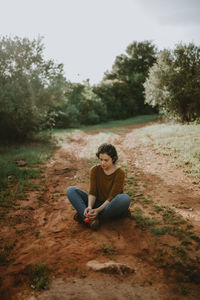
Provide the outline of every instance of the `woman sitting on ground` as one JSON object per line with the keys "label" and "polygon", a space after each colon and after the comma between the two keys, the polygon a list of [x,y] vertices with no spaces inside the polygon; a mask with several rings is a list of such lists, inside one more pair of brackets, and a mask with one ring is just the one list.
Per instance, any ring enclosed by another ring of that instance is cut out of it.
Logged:
{"label": "woman sitting on ground", "polygon": [[96,156],[100,159],[100,164],[93,166],[90,170],[89,192],[88,194],[76,187],[72,186],[67,189],[67,195],[69,200],[77,212],[73,218],[83,224],[85,219],[87,220],[90,227],[96,231],[99,227],[99,222],[113,218],[127,216],[129,215],[129,211],[130,199],[128,195],[123,193],[124,187],[125,173],[123,169],[115,164],[118,158],[116,148],[111,144],[103,143],[98,149]]}

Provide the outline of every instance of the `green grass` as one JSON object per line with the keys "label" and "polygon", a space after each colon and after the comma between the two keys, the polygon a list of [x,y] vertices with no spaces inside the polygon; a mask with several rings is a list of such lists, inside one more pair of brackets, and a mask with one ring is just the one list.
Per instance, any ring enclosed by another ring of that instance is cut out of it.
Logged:
{"label": "green grass", "polygon": [[8,265],[9,263],[9,257],[10,253],[13,249],[15,247],[16,241],[17,240],[11,240],[6,242],[5,241],[4,247],[0,249],[0,265]]}
{"label": "green grass", "polygon": [[116,250],[113,246],[111,241],[110,240],[108,244],[103,243],[101,246],[101,248],[103,252],[105,255],[110,257],[111,258],[116,254]]}
{"label": "green grass", "polygon": [[[69,133],[77,129],[84,130],[82,131],[92,130],[107,129],[105,128],[119,127],[128,126],[128,125],[144,123],[154,121],[158,119],[158,115],[154,114],[155,115],[143,115],[137,116],[130,118],[122,120],[115,120],[102,123],[94,125],[84,125],[77,128],[63,129],[54,129],[53,132],[56,136],[63,133]],[[110,131],[113,132],[117,131],[117,129],[114,129]]]}
{"label": "green grass", "polygon": [[1,146],[0,149],[0,158],[7,161],[12,162],[20,160],[26,161],[29,167],[34,166],[37,164],[45,163],[47,159],[51,156],[51,152],[53,145],[49,143],[44,144],[36,143],[29,143],[31,144],[23,145],[19,145]]}
{"label": "green grass", "polygon": [[48,286],[50,281],[49,274],[50,271],[47,265],[45,264],[40,264],[41,263],[31,266],[29,273],[30,283],[31,286],[34,290],[39,291],[47,288]]}
{"label": "green grass", "polygon": [[183,224],[187,222],[183,219],[183,217],[179,215],[170,207],[165,207],[165,209],[163,213],[162,212],[163,219],[165,224],[175,224],[173,225]]}
{"label": "green grass", "polygon": [[200,179],[200,124],[191,124],[187,125],[175,124],[167,124],[156,124],[148,126],[138,129],[134,131],[141,139],[142,144],[148,146],[152,147],[162,154],[168,156],[173,160],[175,165],[183,167],[186,172],[194,175]]}
{"label": "green grass", "polygon": [[161,226],[163,227],[155,228],[152,229],[152,233],[155,235],[164,235],[169,233],[171,229],[169,226]]}
{"label": "green grass", "polygon": [[[49,143],[44,144],[38,143],[31,143],[26,145],[20,145],[0,146],[0,207],[10,208],[15,205],[16,199],[22,200],[26,198],[25,192],[30,188],[33,189],[33,186],[31,182],[32,179],[40,178],[42,174],[43,169],[39,165],[44,163],[52,154],[53,145]],[[19,167],[16,162],[21,161],[24,163],[24,167]]]}
{"label": "green grass", "polygon": [[139,227],[141,230],[145,230],[155,225],[160,223],[157,219],[153,218],[151,218],[143,216],[143,211],[138,207],[136,207],[133,212],[131,216],[132,219],[135,220],[137,227]]}

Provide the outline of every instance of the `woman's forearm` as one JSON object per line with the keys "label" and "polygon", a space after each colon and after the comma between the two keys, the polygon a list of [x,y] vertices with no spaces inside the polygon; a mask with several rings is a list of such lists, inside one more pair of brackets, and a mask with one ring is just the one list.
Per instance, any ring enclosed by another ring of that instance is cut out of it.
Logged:
{"label": "woman's forearm", "polygon": [[107,199],[103,204],[96,209],[98,212],[99,214],[109,203],[109,202]]}
{"label": "woman's forearm", "polygon": [[88,207],[92,209],[94,206],[96,199],[97,198],[93,195],[89,195],[88,198]]}

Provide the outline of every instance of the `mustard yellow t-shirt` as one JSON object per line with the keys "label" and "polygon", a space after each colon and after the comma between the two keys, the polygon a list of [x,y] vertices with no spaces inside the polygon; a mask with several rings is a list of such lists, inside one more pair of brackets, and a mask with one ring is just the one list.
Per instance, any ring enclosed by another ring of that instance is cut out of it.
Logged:
{"label": "mustard yellow t-shirt", "polygon": [[125,173],[123,169],[119,168],[113,173],[109,175],[106,175],[101,166],[102,165],[96,165],[91,168],[89,174],[90,174],[89,193],[90,194],[96,196],[96,199],[103,202],[107,200],[110,201],[118,194],[119,194],[123,193],[124,187]]}

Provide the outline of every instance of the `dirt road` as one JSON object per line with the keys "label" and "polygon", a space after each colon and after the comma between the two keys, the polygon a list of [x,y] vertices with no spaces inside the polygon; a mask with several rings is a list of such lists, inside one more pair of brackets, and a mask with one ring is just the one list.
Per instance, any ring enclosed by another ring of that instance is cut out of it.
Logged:
{"label": "dirt road", "polygon": [[[100,231],[94,232],[73,220],[74,212],[65,195],[66,188],[71,185],[75,185],[86,191],[88,187],[88,169],[95,162],[95,153],[99,144],[109,141],[115,145],[118,150],[120,159],[119,163],[126,170],[128,182],[126,186],[127,192],[133,191],[131,208],[132,212],[137,205],[150,212],[149,205],[170,206],[192,225],[195,233],[199,235],[200,227],[200,187],[197,179],[185,174],[180,168],[176,168],[169,160],[153,150],[143,147],[134,132],[134,128],[145,124],[113,130],[83,132],[77,131],[69,135],[63,135],[59,142],[59,147],[55,150],[54,155],[47,165],[44,178],[39,181],[40,188],[29,193],[28,199],[20,203],[21,209],[11,214],[20,217],[20,222],[11,229],[5,225],[2,229],[3,238],[12,239],[17,234],[17,241],[13,251],[14,261],[2,270],[3,274],[3,299],[22,299],[26,300],[45,299],[51,300],[56,299],[103,299],[109,300],[124,299],[160,299],[164,300],[181,299],[198,299],[199,290],[197,285],[185,282],[186,287],[174,280],[175,275],[167,272],[153,259],[162,247],[160,240],[148,230],[141,230],[136,224],[135,220],[127,218],[102,224]],[[27,278],[27,270],[29,266],[39,262],[45,263],[52,269],[50,289],[39,293],[34,292],[28,287]],[[101,262],[113,261],[125,264],[134,269],[134,273],[125,275],[119,274],[106,274],[93,271],[87,267],[87,262],[97,260]],[[151,200],[135,203],[134,196],[139,197],[139,193]],[[173,237],[167,236],[166,240],[173,240]],[[198,247],[195,256],[200,254]]]}

